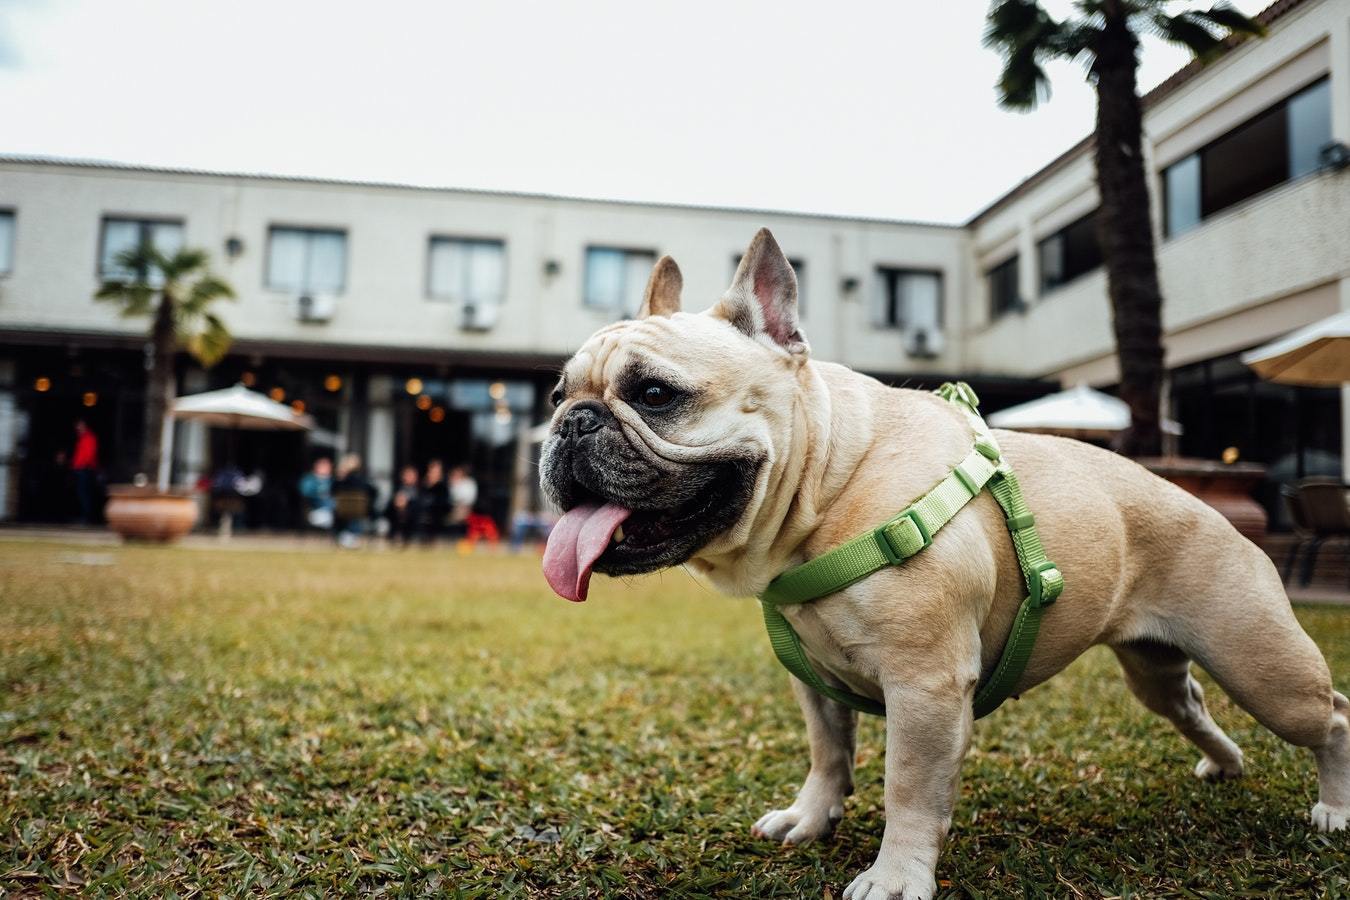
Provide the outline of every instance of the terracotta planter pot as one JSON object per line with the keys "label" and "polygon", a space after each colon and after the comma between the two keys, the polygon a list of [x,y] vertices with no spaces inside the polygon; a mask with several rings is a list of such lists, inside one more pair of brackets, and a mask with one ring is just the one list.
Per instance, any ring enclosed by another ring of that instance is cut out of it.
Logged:
{"label": "terracotta planter pot", "polygon": [[1248,463],[1226,464],[1212,460],[1181,457],[1138,458],[1140,464],[1195,495],[1220,512],[1247,538],[1259,543],[1266,534],[1268,524],[1265,509],[1252,498],[1251,492],[1264,478],[1265,466]]}
{"label": "terracotta planter pot", "polygon": [[129,485],[113,485],[108,488],[108,500],[105,510],[105,517],[111,529],[125,539],[164,542],[175,541],[190,531],[198,519],[198,504],[191,492],[177,491],[161,492],[154,488]]}

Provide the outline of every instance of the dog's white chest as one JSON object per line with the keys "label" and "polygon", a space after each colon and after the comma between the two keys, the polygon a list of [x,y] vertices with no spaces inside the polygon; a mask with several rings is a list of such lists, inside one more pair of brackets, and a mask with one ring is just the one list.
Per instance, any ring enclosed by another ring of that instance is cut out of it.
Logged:
{"label": "dog's white chest", "polygon": [[880,687],[871,673],[876,669],[868,665],[870,642],[858,638],[837,627],[840,623],[830,618],[827,608],[822,612],[825,602],[806,603],[779,607],[793,628],[807,653],[822,675],[832,675],[852,691],[880,702],[884,699]]}

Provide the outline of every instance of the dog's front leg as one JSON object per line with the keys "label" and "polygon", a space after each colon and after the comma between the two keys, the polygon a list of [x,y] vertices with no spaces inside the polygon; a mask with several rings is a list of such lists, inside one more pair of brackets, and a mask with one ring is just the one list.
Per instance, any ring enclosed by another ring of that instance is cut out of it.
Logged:
{"label": "dog's front leg", "polygon": [[785,809],[771,811],[759,819],[752,828],[753,835],[781,841],[785,844],[798,844],[829,836],[842,816],[844,798],[852,793],[855,752],[856,714],[853,710],[828,698],[792,677],[792,688],[805,718],[810,751],[810,769],[792,805]]}
{"label": "dog's front leg", "polygon": [[855,878],[844,893],[845,900],[932,900],[936,893],[935,870],[937,859],[951,821],[958,788],[960,768],[970,740],[973,718],[971,703],[971,684],[955,678],[945,683],[883,685],[887,714],[887,733],[885,771],[885,830],[879,854],[872,867]]}

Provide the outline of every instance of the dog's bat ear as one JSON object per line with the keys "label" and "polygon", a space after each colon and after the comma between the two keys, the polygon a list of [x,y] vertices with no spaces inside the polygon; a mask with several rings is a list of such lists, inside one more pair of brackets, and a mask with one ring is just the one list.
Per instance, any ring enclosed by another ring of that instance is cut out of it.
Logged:
{"label": "dog's bat ear", "polygon": [[668,317],[681,310],[682,275],[678,266],[670,256],[664,255],[657,261],[647,284],[643,300],[638,313],[638,319],[653,316]]}
{"label": "dog's bat ear", "polygon": [[769,230],[763,227],[755,236],[740,262],[730,287],[712,311],[713,315],[722,317],[750,337],[765,334],[791,354],[809,353],[809,346],[799,327],[797,302],[798,286],[794,270]]}

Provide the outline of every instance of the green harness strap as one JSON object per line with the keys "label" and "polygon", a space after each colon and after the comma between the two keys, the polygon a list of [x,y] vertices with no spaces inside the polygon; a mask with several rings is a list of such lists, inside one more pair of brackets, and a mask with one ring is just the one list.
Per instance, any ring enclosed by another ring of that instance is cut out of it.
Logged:
{"label": "green harness strap", "polygon": [[869,698],[828,685],[814,669],[798,637],[779,607],[811,601],[837,592],[889,565],[899,565],[931,544],[935,534],[987,486],[1003,510],[1028,593],[1018,610],[997,667],[977,690],[973,701],[975,718],[981,718],[996,709],[1013,692],[1031,656],[1045,607],[1056,601],[1064,586],[1062,574],[1046,555],[1013,472],[976,409],[979,400],[968,384],[947,382],[936,392],[965,413],[976,435],[974,448],[940,483],[892,519],[830,551],[778,576],[760,596],[766,628],[777,659],[796,677],[824,695],[861,712],[884,716],[884,705]]}

